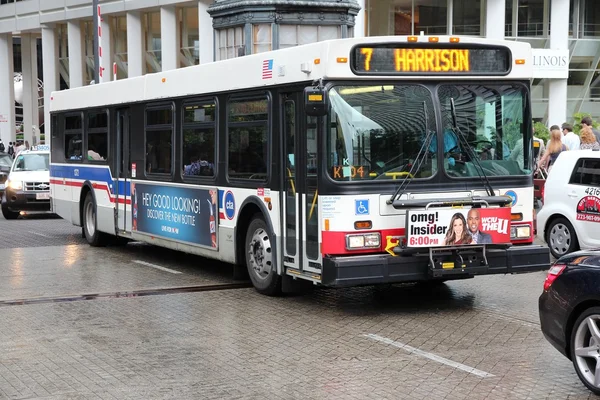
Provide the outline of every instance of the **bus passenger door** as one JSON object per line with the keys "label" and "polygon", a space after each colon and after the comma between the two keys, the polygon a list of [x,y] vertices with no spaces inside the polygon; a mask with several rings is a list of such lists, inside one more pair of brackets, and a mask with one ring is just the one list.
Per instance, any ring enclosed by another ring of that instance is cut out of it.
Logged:
{"label": "bus passenger door", "polygon": [[116,163],[117,169],[116,173],[117,181],[115,189],[116,222],[117,231],[120,232],[131,230],[131,226],[128,226],[127,221],[132,219],[127,217],[127,190],[129,182],[130,172],[130,143],[129,120],[129,109],[117,109],[117,158]]}
{"label": "bus passenger door", "polygon": [[316,179],[316,163],[317,159],[316,144],[316,118],[303,115],[302,92],[283,94],[282,105],[283,144],[284,148],[282,153],[284,158],[281,162],[284,176],[282,233],[283,263],[286,269],[291,268],[299,272],[311,274],[320,272],[320,256],[318,240],[318,209]]}

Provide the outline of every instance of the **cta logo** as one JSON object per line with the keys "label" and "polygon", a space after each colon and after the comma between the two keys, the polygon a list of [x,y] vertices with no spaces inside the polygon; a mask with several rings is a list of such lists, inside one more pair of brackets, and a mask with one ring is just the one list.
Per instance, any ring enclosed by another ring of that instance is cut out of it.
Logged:
{"label": "cta logo", "polygon": [[511,208],[512,207],[514,207],[517,203],[518,198],[517,193],[513,190],[509,190],[504,194],[512,198]]}
{"label": "cta logo", "polygon": [[227,191],[224,197],[224,201],[225,215],[226,215],[227,219],[231,220],[234,218],[235,212],[235,199],[233,194],[231,191]]}

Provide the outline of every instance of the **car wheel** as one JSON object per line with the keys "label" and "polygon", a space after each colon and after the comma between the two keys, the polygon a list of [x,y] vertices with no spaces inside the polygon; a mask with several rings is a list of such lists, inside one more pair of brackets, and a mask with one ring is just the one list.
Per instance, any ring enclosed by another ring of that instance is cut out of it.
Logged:
{"label": "car wheel", "polygon": [[564,218],[560,217],[553,220],[548,227],[546,231],[546,241],[553,256],[557,259],[564,255],[578,250],[579,246],[577,237],[574,229],[570,222]]}
{"label": "car wheel", "polygon": [[87,241],[91,246],[98,247],[106,245],[106,234],[102,233],[97,230],[97,210],[94,198],[91,192],[88,192],[84,201],[83,212],[83,220],[82,222],[84,234]]}
{"label": "car wheel", "polygon": [[246,264],[253,285],[258,292],[270,296],[281,294],[281,279],[274,267],[272,241],[272,236],[269,232],[269,229],[261,215],[255,215],[248,227],[245,244]]}
{"label": "car wheel", "polygon": [[3,216],[7,220],[13,220],[18,218],[19,214],[19,212],[16,212],[12,211],[9,209],[7,204],[3,202],[1,207]]}
{"label": "car wheel", "polygon": [[571,336],[570,347],[573,364],[580,379],[588,388],[597,395],[600,395],[600,307],[593,307],[584,311],[575,322]]}

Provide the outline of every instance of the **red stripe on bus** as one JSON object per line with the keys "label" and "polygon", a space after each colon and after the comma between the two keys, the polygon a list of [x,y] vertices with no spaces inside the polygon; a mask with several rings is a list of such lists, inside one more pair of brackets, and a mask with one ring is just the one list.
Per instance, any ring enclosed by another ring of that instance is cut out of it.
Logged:
{"label": "red stripe on bus", "polygon": [[[387,241],[386,236],[403,236],[406,229],[402,228],[400,229],[393,229],[377,231],[352,231],[346,232],[324,231],[322,233],[322,254],[327,255],[340,255],[363,254],[384,253]],[[372,232],[379,232],[381,235],[381,244],[380,248],[360,250],[346,250],[346,235],[348,234],[371,233]]]}
{"label": "red stripe on bus", "polygon": [[[59,179],[51,179],[50,182],[51,184],[67,186],[76,187],[82,187],[84,182],[72,181],[63,181]],[[115,203],[116,199],[111,193],[107,185],[105,184],[92,183],[94,189],[97,189],[106,191],[109,197],[110,203]],[[119,197],[118,200],[118,204],[131,204],[131,199],[127,198]]]}

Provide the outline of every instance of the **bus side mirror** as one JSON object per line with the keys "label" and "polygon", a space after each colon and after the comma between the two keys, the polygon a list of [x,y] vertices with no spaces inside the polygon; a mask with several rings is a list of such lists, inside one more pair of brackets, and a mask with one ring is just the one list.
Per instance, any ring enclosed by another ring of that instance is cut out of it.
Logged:
{"label": "bus side mirror", "polygon": [[328,99],[326,90],[323,88],[308,87],[304,89],[304,101],[305,111],[308,116],[314,116],[318,117],[327,115],[328,109]]}

